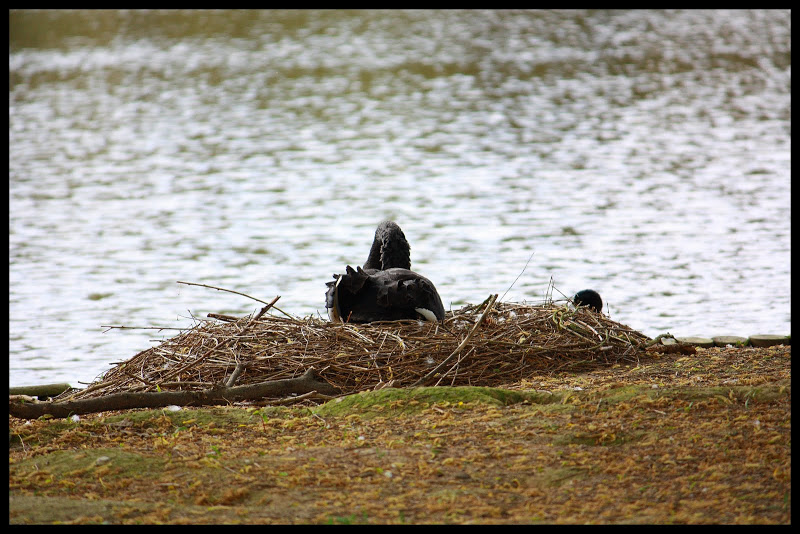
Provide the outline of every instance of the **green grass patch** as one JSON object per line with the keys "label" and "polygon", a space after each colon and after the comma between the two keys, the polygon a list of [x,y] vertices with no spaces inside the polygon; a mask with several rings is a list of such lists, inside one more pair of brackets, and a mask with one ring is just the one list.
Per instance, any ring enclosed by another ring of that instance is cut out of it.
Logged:
{"label": "green grass patch", "polygon": [[443,408],[455,406],[467,409],[470,405],[481,404],[504,406],[523,402],[544,403],[558,402],[561,398],[558,394],[506,390],[497,388],[459,386],[457,387],[425,387],[404,389],[394,388],[359,393],[332,400],[314,409],[314,413],[321,416],[336,416],[352,414],[358,414],[366,418],[380,416],[418,413],[435,405]]}

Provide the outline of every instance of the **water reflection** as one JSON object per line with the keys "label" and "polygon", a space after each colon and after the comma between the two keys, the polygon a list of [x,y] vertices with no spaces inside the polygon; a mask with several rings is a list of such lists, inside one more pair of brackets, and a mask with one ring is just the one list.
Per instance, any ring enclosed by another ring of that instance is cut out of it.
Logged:
{"label": "water reflection", "polygon": [[324,283],[345,264],[363,263],[377,221],[396,218],[411,241],[413,268],[434,280],[447,306],[478,302],[509,287],[533,252],[530,264],[505,299],[540,301],[551,279],[566,294],[591,286],[600,291],[615,319],[649,334],[789,333],[790,16],[782,11],[299,11],[11,11],[10,16],[9,92],[10,182],[10,370],[12,383],[87,380],[150,345],[153,332],[101,332],[100,324],[187,326],[191,314],[252,312],[259,305],[229,294],[174,284],[183,280],[229,288],[268,300],[280,293],[282,310],[301,315],[323,312]]}

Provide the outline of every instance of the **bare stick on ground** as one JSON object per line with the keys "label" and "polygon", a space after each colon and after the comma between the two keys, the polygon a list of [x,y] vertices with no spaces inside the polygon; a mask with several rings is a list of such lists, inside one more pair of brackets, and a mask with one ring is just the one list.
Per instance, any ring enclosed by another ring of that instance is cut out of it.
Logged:
{"label": "bare stick on ground", "polygon": [[17,418],[34,419],[47,414],[61,418],[88,413],[139,408],[157,408],[171,405],[186,406],[201,406],[224,405],[239,401],[260,399],[266,397],[285,397],[292,394],[304,394],[314,391],[327,395],[334,395],[338,392],[333,386],[317,379],[314,369],[310,368],[302,375],[295,378],[263,382],[254,384],[232,387],[217,387],[200,391],[121,393],[81,400],[57,402],[26,403],[10,402],[9,413]]}

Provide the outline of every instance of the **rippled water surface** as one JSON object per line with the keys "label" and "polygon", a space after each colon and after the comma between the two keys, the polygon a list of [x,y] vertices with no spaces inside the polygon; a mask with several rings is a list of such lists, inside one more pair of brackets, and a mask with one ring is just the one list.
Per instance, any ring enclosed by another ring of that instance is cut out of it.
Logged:
{"label": "rippled water surface", "polygon": [[447,308],[480,302],[492,293],[504,293],[534,256],[504,300],[541,302],[551,281],[565,294],[592,287],[602,294],[611,317],[648,335],[790,333],[790,14],[786,11],[513,11],[10,12],[9,95],[9,368],[11,385],[60,381],[85,382],[176,331],[106,330],[102,325],[186,327],[209,312],[245,315],[261,307],[258,302],[234,294],[175,283],[180,280],[226,288],[265,300],[281,295],[278,306],[288,314],[324,314],[324,283],[346,266],[365,262],[376,223],[389,217],[400,223],[412,245],[412,267],[435,282]]}

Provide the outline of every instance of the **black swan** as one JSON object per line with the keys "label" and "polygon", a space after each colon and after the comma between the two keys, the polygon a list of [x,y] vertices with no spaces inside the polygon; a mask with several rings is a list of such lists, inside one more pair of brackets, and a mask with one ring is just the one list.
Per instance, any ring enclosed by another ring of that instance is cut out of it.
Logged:
{"label": "black swan", "polygon": [[598,292],[590,289],[585,289],[576,293],[572,300],[575,306],[588,306],[597,312],[601,312],[603,304],[601,297]]}
{"label": "black swan", "polygon": [[330,319],[334,321],[361,323],[407,319],[420,319],[443,322],[445,312],[440,296],[430,280],[410,270],[410,247],[400,227],[392,221],[383,221],[377,228],[367,261],[355,270],[348,265],[345,274],[334,274],[334,281],[327,282],[326,305]]}

